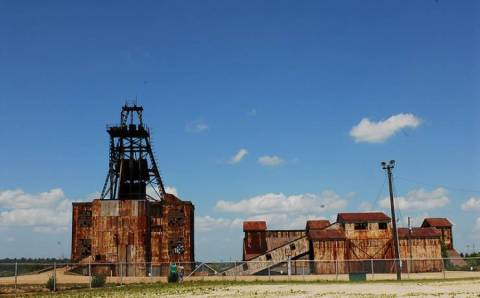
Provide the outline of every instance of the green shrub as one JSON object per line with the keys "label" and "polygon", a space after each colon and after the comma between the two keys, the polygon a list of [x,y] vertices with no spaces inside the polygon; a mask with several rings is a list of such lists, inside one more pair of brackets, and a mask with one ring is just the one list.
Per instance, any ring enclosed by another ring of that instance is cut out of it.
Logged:
{"label": "green shrub", "polygon": [[51,275],[45,284],[45,288],[49,289],[50,291],[54,291],[55,287],[55,279],[53,275],[52,276]]}
{"label": "green shrub", "polygon": [[106,276],[102,274],[100,274],[92,276],[91,284],[92,288],[95,288],[104,287],[106,282]]}

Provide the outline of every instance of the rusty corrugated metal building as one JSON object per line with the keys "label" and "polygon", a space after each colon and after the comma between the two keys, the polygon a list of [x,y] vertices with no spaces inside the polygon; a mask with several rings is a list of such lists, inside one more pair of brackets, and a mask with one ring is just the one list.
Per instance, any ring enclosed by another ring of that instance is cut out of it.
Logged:
{"label": "rusty corrugated metal building", "polygon": [[110,135],[110,153],[109,170],[100,198],[89,202],[77,202],[73,204],[71,259],[75,262],[94,263],[93,269],[115,275],[138,276],[166,274],[168,267],[164,263],[177,262],[194,262],[194,205],[190,202],[181,200],[174,195],[166,192],[158,170],[151,146],[150,133],[143,123],[142,107],[124,105],[121,114],[121,124],[117,126],[109,126],[107,130]]}
{"label": "rusty corrugated metal building", "polygon": [[[261,221],[249,222],[244,222],[244,231],[243,256],[245,261],[272,261],[272,266],[284,264],[288,258],[295,260],[308,260],[319,261],[310,263],[312,272],[319,273],[342,273],[360,271],[370,271],[372,264],[370,260],[376,260],[373,264],[375,272],[394,272],[392,230],[391,218],[382,212],[368,212],[364,213],[339,213],[336,222],[330,223],[326,220],[313,220],[308,221],[304,230],[268,230],[266,223]],[[450,256],[454,257],[456,252],[453,247],[451,223],[446,219],[430,219],[426,218],[421,227],[411,228],[400,228],[398,232],[399,237],[400,255],[404,263],[403,270],[411,272],[421,272],[438,271],[442,269],[442,245],[446,245],[451,251]],[[308,241],[308,247],[295,245],[303,241]],[[408,263],[406,259],[424,259]]]}

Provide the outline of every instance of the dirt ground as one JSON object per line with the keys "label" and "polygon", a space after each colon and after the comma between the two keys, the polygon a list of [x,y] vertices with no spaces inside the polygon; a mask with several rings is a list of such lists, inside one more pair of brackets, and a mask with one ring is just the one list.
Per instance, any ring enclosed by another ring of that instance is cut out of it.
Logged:
{"label": "dirt ground", "polygon": [[[480,274],[476,272],[445,272],[446,280],[443,273],[415,274],[409,276],[411,280],[407,280],[408,276],[404,275],[405,281],[395,282],[389,280],[394,279],[395,275],[387,274],[368,276],[369,281],[356,283],[346,282],[348,276],[322,275],[313,276],[257,276],[235,277],[223,277],[219,276],[201,277],[192,277],[183,284],[165,284],[166,279],[162,277],[149,278],[149,277],[108,278],[109,283],[122,283],[126,285],[93,290],[89,289],[89,277],[65,274],[65,269],[58,269],[56,273],[60,290],[71,288],[58,294],[67,297],[136,297],[140,296],[155,297],[480,297]],[[18,291],[20,295],[34,292],[38,295],[49,294],[42,286],[54,272],[50,271],[38,274],[17,277]],[[14,294],[14,277],[0,278],[0,294]],[[75,290],[70,290],[79,285],[84,288]],[[338,282],[328,282],[337,278]],[[451,278],[461,278],[456,280]]]}
{"label": "dirt ground", "polygon": [[[453,281],[431,282],[421,283],[423,282],[394,283],[388,282],[382,283],[378,282],[372,283],[353,283],[299,284],[280,284],[260,285],[238,286],[232,286],[214,293],[214,296],[223,297],[249,297],[253,296],[266,297],[361,297],[410,297],[414,296],[423,297],[476,297],[480,296],[480,281]],[[208,295],[203,296],[208,298]]]}
{"label": "dirt ground", "polygon": [[[236,283],[210,282],[205,283],[199,282],[173,285],[165,284],[133,285],[103,289],[86,289],[57,293],[62,297],[192,297],[287,297],[360,297],[364,298],[371,297],[480,297],[480,280],[431,281],[417,282],[398,282],[384,281],[355,283],[337,282],[320,282],[316,283],[306,282],[292,282],[272,283],[258,282],[244,283],[240,282]],[[39,293],[35,294],[49,296],[48,292]]]}

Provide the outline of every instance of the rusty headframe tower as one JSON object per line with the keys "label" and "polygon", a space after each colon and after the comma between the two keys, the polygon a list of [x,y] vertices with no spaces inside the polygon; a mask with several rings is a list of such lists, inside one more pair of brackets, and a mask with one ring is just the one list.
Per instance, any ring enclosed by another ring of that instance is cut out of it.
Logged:
{"label": "rusty headframe tower", "polygon": [[[101,199],[143,199],[160,200],[164,198],[165,194],[165,190],[155,159],[151,146],[150,135],[150,130],[143,124],[143,107],[135,105],[123,105],[121,113],[121,120],[119,125],[108,126],[107,131],[110,137],[109,169],[101,195]],[[153,194],[147,194],[147,186],[151,186]]]}
{"label": "rusty headframe tower", "polygon": [[71,257],[74,262],[93,264],[92,270],[110,275],[134,275],[138,276],[167,274],[169,262],[185,262],[185,271],[191,270],[194,260],[194,207],[191,202],[180,200],[177,196],[166,192],[153,152],[149,130],[143,122],[143,107],[125,104],[121,111],[120,124],[106,127],[110,140],[108,172],[100,198],[89,202],[73,202],[72,219],[72,252]]}

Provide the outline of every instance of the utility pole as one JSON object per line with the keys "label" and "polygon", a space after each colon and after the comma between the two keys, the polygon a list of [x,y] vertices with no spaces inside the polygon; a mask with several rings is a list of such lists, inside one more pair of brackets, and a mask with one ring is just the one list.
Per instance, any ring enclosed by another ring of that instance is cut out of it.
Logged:
{"label": "utility pole", "polygon": [[388,178],[389,184],[390,203],[393,231],[393,235],[394,251],[396,270],[397,280],[401,280],[401,267],[399,251],[398,235],[397,231],[395,211],[394,204],[393,190],[392,183],[392,170],[395,165],[395,160],[391,160],[388,164],[384,161],[381,162],[382,169],[386,170]]}

